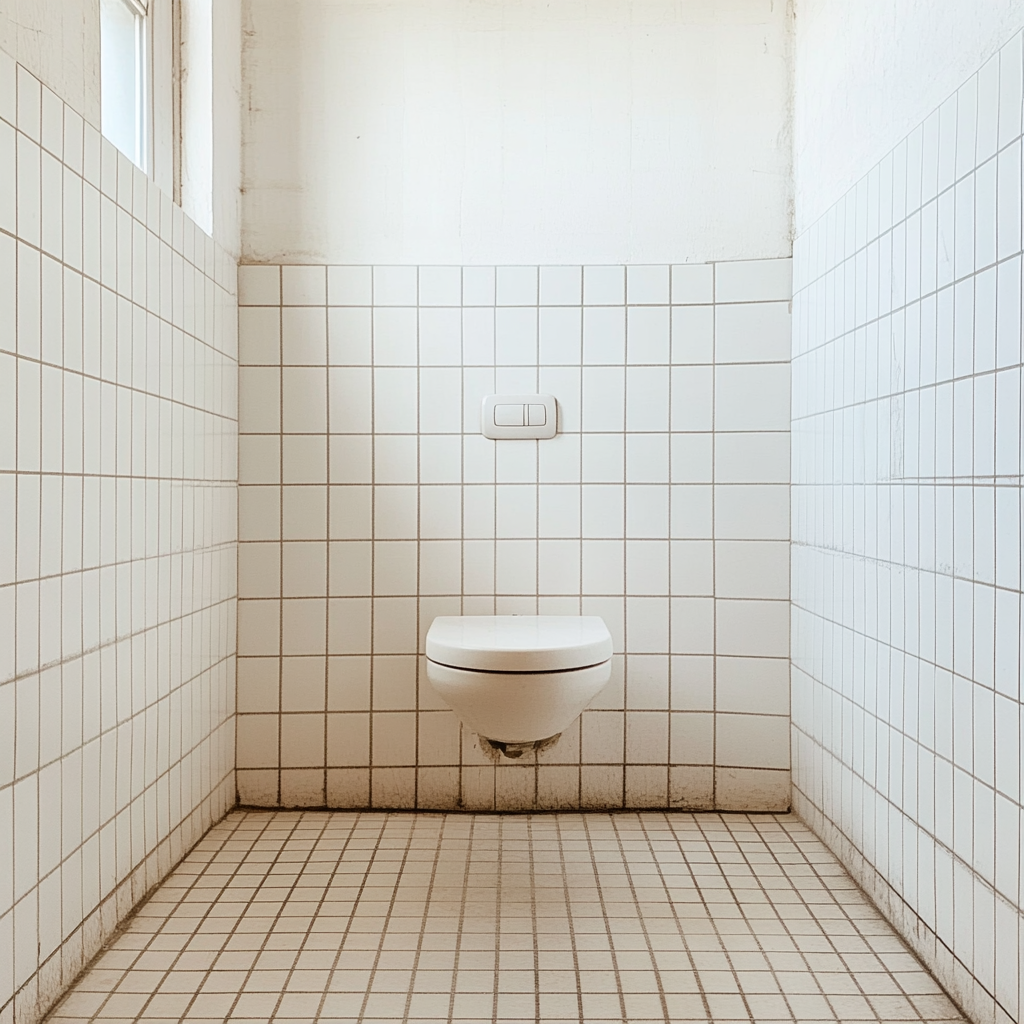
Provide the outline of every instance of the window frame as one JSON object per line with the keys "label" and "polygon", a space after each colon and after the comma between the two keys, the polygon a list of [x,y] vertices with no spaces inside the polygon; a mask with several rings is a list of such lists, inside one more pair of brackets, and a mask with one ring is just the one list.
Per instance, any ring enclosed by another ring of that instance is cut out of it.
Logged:
{"label": "window frame", "polygon": [[[130,161],[147,175],[151,175],[153,163],[153,85],[152,81],[153,25],[150,0],[111,0],[125,6],[135,18],[134,45],[135,80],[135,110],[134,115],[135,153],[123,153]],[[103,50],[101,44],[101,132],[119,152],[123,152],[106,132],[103,122],[102,72]],[[103,17],[101,0],[99,17]]]}

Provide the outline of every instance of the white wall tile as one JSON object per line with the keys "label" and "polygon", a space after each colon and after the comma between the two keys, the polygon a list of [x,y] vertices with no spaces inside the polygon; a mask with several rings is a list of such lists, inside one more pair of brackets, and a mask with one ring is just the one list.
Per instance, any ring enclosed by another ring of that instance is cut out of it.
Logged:
{"label": "white wall tile", "polygon": [[373,360],[372,353],[373,343],[372,310],[368,307],[343,307],[327,309],[327,328],[328,362],[333,365],[370,365]]}
{"label": "white wall tile", "polygon": [[538,356],[538,315],[536,307],[523,305],[519,306],[497,306],[494,313],[495,351],[495,363],[500,366],[535,366]]}
{"label": "white wall tile", "polygon": [[281,268],[281,301],[283,306],[314,306],[321,307],[327,304],[327,291],[326,268],[322,266],[286,266]]}
{"label": "white wall tile", "polygon": [[709,486],[695,485],[674,485],[671,490],[670,536],[675,539],[707,539],[713,537],[713,488]]}
{"label": "white wall tile", "polygon": [[493,306],[495,302],[495,269],[491,267],[464,267],[462,272],[463,284],[463,305],[468,306]]}
{"label": "white wall tile", "polygon": [[656,304],[667,304],[670,300],[670,267],[661,265],[655,266],[630,265],[626,268],[627,284],[626,301],[631,305]]}
{"label": "white wall tile", "polygon": [[668,431],[670,424],[670,379],[662,367],[630,366],[626,369],[626,429],[628,433],[647,431]]}
{"label": "white wall tile", "polygon": [[535,267],[496,267],[496,305],[501,306],[536,306],[538,301],[538,280],[539,268]]}
{"label": "white wall tile", "polygon": [[16,231],[17,206],[17,175],[16,142],[17,134],[14,128],[7,124],[0,123],[0,187],[2,194],[0,201],[0,228],[12,234]]}
{"label": "white wall tile", "polygon": [[625,268],[620,266],[585,266],[583,270],[583,301],[585,305],[622,305],[625,301]]}
{"label": "white wall tile", "polygon": [[[1019,552],[1019,398],[1020,34],[851,190],[855,206],[842,199],[798,240],[794,301],[793,532],[793,722],[795,802],[873,897],[889,904],[905,936],[972,1017],[1011,1020],[1019,1009],[1019,967],[999,957],[1000,906],[1019,916],[1020,893],[1006,858],[1019,862]],[[741,468],[750,455],[727,451],[721,438],[722,465]],[[719,681],[747,659],[721,661]],[[908,847],[902,856],[881,836],[896,836]],[[1012,927],[1001,934],[1013,949]],[[847,741],[855,731],[868,745]],[[1008,378],[991,371],[1013,366]]]}
{"label": "white wall tile", "polygon": [[738,541],[720,540],[715,542],[715,593],[721,598],[767,598],[787,600],[789,596],[789,540],[773,541],[742,540]]}
{"label": "white wall tile", "polygon": [[669,362],[670,340],[670,312],[668,306],[639,307],[630,305],[627,309],[627,361],[632,367],[641,364],[665,364]]}
{"label": "white wall tile", "polygon": [[[232,259],[208,240],[173,251],[144,176],[120,164],[113,150],[52,92],[4,55],[0,61],[0,233],[0,324],[5,362],[11,450],[0,447],[0,505],[8,514],[10,541],[0,548],[0,677],[23,711],[35,706],[35,718],[18,720],[18,790],[6,765],[0,771],[0,803],[17,809],[16,833],[43,843],[32,860],[16,850],[18,895],[43,917],[21,918],[16,1015],[33,1015],[83,967],[166,866],[235,801],[233,698],[237,456],[236,318]],[[253,363],[279,363],[276,330],[258,322],[247,339]],[[271,389],[270,413],[265,422],[249,402],[243,414],[278,446],[280,395]],[[120,785],[108,765],[145,745],[130,785]],[[270,583],[252,558],[242,568],[256,589],[279,594],[279,577]],[[184,702],[206,711],[184,731],[172,727]],[[260,476],[267,452],[253,447],[245,452],[246,471]],[[166,657],[159,661],[134,654],[158,636]],[[117,834],[117,858],[84,852],[112,841]],[[100,800],[78,802],[81,780]],[[149,743],[157,733],[176,737],[173,745]],[[102,745],[106,772],[91,767]],[[64,713],[40,717],[40,702]],[[96,193],[102,163],[105,197]],[[254,374],[252,392],[265,390]],[[244,643],[253,636],[246,619]]]}
{"label": "white wall tile", "polygon": [[241,365],[281,364],[281,320],[279,308],[242,308],[239,312],[239,361]]}
{"label": "white wall tile", "polygon": [[361,266],[332,266],[327,268],[327,301],[332,306],[371,306],[373,302],[373,268]]}
{"label": "white wall tile", "polygon": [[581,360],[581,342],[582,332],[581,309],[567,306],[540,307],[539,314],[539,356],[542,364],[579,364]]}
{"label": "white wall tile", "polygon": [[716,717],[716,757],[720,764],[739,767],[789,768],[789,750],[784,738],[788,735],[789,724],[788,717],[744,714],[718,713]]}
{"label": "white wall tile", "polygon": [[277,266],[239,266],[238,271],[238,300],[240,306],[279,306],[281,299],[281,268]]}
{"label": "white wall tile", "polygon": [[[281,439],[281,482],[287,484],[327,484],[326,436],[284,435]],[[270,473],[271,467],[267,466],[265,472]]]}
{"label": "white wall tile", "polygon": [[709,305],[678,306],[671,309],[672,346],[671,351],[672,362],[678,364],[700,364],[713,362],[715,350],[715,306]]}
{"label": "white wall tile", "polygon": [[720,711],[765,715],[788,715],[790,706],[790,677],[788,660],[781,658],[720,657],[717,662],[717,705]]}
{"label": "white wall tile", "polygon": [[787,541],[789,536],[790,489],[784,485],[720,485],[715,487],[715,537],[725,539],[769,539]]}
{"label": "white wall tile", "polygon": [[580,305],[582,301],[582,267],[566,267],[550,266],[539,268],[539,301],[542,306]]}
{"label": "white wall tile", "polygon": [[788,432],[750,432],[746,433],[719,433],[714,440],[714,468],[715,480],[720,483],[739,483],[746,482],[769,483],[787,483],[790,472],[790,446]]}
{"label": "white wall tile", "polygon": [[4,51],[0,57],[0,117],[13,126],[17,124],[17,63]]}
{"label": "white wall tile", "polygon": [[625,308],[595,306],[583,309],[583,361],[588,364],[623,364],[625,360],[626,339]]}
{"label": "white wall tile", "polygon": [[376,266],[372,268],[373,292],[373,301],[375,306],[416,306],[418,292],[416,268],[403,266]]}
{"label": "white wall tile", "polygon": [[765,260],[737,261],[715,263],[715,302],[720,303],[749,302],[764,302],[776,300],[789,301],[793,293],[791,260]]}
{"label": "white wall tile", "polygon": [[462,340],[462,320],[460,310],[457,305],[452,308],[421,308],[419,312],[419,363],[455,367],[461,364]]}
{"label": "white wall tile", "polygon": [[783,362],[789,364],[792,326],[788,302],[773,303],[761,302],[719,305],[715,307],[715,337],[716,361],[720,363],[745,362]]}
{"label": "white wall tile", "polygon": [[727,366],[715,367],[715,429],[722,431],[769,431],[786,429],[789,416],[789,367],[785,364]]}
{"label": "white wall tile", "polygon": [[326,310],[322,307],[284,307],[281,311],[281,363],[288,365],[306,365],[323,366],[326,360],[327,342],[327,323]]}
{"label": "white wall tile", "polygon": [[678,366],[671,369],[671,393],[672,409],[671,428],[675,431],[712,431],[715,405],[714,385],[714,369],[709,366]]}
{"label": "white wall tile", "polygon": [[679,433],[671,436],[670,440],[671,480],[676,483],[710,483],[714,477],[715,468],[713,456],[715,441],[711,433],[697,433],[685,434]]}
{"label": "white wall tile", "polygon": [[[341,268],[281,270],[283,306],[246,306],[240,320],[247,366],[241,412],[245,433],[240,446],[243,611],[239,622],[240,650],[250,657],[278,652],[310,674],[283,695],[280,716],[295,736],[276,788],[261,783],[266,800],[312,800],[320,784],[305,775],[319,765],[356,802],[413,801],[413,769],[459,772],[463,801],[479,781],[481,806],[519,806],[518,776],[472,781],[486,761],[426,683],[414,655],[435,613],[601,614],[619,650],[614,679],[582,722],[582,762],[605,766],[582,787],[589,804],[667,802],[669,761],[712,765],[716,712],[749,696],[758,709],[786,715],[777,680],[789,644],[783,613],[788,607],[788,382],[751,414],[745,393],[725,410],[726,433],[714,434],[713,410],[730,402],[728,370],[754,371],[740,383],[763,385],[766,367],[784,383],[788,356],[788,304],[743,296],[744,306],[714,307],[714,267],[619,267]],[[496,444],[478,434],[480,400],[486,394],[537,390],[556,395],[560,434],[552,441]],[[734,670],[718,707],[713,683],[715,661],[766,666],[762,674]],[[460,790],[424,775],[423,806],[441,807]],[[570,767],[581,755],[564,736],[549,756]],[[719,366],[720,402],[714,395],[717,332],[722,360],[754,360],[757,366]],[[254,274],[246,286],[256,298],[278,299]],[[263,407],[279,385],[281,421]],[[341,775],[369,765],[377,782]],[[405,743],[377,732],[413,730]],[[690,716],[669,724],[669,706]],[[275,349],[280,322],[284,369]],[[373,652],[373,672],[357,667]],[[263,695],[259,714],[274,713]],[[733,779],[730,800],[743,790]]]}
{"label": "white wall tile", "polygon": [[415,433],[417,428],[418,400],[418,378],[414,368],[387,366],[373,369],[373,413],[375,430],[386,433]]}
{"label": "white wall tile", "polygon": [[373,315],[373,359],[376,366],[408,366],[417,363],[417,316],[415,308],[384,308],[374,308]]}
{"label": "white wall tile", "polygon": [[282,430],[286,433],[325,433],[327,426],[327,373],[323,367],[294,367],[288,366],[281,371],[281,408]]}
{"label": "white wall tile", "polygon": [[[670,436],[667,432],[657,433],[630,433],[626,437],[626,483],[668,483],[671,475],[669,448]],[[667,414],[660,426],[667,427]]]}
{"label": "white wall tile", "polygon": [[460,306],[462,298],[461,267],[423,267],[419,269],[419,301],[421,306]]}
{"label": "white wall tile", "polygon": [[714,279],[715,269],[714,264],[687,264],[671,266],[671,300],[675,305],[710,304],[715,301],[714,288]]}

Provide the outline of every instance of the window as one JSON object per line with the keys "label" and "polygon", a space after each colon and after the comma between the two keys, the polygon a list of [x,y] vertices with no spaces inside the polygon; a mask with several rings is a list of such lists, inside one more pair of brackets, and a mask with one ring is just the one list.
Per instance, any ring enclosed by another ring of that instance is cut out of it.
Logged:
{"label": "window", "polygon": [[146,6],[136,0],[101,0],[101,117],[103,134],[139,167],[145,169],[148,146],[147,89],[147,57]]}

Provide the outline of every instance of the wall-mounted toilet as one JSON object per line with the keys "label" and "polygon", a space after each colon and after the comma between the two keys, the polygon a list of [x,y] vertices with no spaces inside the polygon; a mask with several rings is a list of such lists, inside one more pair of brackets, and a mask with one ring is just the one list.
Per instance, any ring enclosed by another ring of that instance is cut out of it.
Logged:
{"label": "wall-mounted toilet", "polygon": [[552,738],[569,727],[611,679],[612,640],[603,619],[592,616],[505,616],[441,616],[434,619],[426,638],[427,674],[429,682],[465,725],[496,745],[519,748]]}

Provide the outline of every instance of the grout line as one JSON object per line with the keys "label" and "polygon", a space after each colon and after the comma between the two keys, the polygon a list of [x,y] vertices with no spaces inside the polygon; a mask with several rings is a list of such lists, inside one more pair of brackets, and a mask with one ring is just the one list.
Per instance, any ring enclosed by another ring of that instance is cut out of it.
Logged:
{"label": "grout line", "polygon": [[431,864],[430,878],[427,884],[427,895],[422,901],[422,909],[420,917],[420,930],[416,945],[412,967],[409,988],[406,998],[404,1012],[404,1020],[416,1019],[411,1016],[411,1006],[415,991],[415,980],[417,969],[422,957],[424,937],[428,934],[430,896],[436,881],[438,865],[440,861],[443,847],[444,826],[447,818],[443,815],[440,819],[440,827],[437,831],[434,854]]}
{"label": "grout line", "polygon": [[[332,802],[330,789],[331,767],[330,738],[330,695],[331,640],[330,621],[331,595],[333,590],[331,529],[332,459],[331,403],[330,399],[331,381],[330,371],[328,368],[324,374],[324,410],[326,434],[325,449],[326,459],[325,520],[322,526],[323,548],[325,563],[324,640],[323,715],[324,719],[323,740],[324,759],[323,780],[324,806],[330,806]],[[331,366],[331,332],[328,314],[325,308],[325,357],[327,365]],[[328,272],[325,267],[324,276],[325,300],[330,298]]]}
{"label": "grout line", "polygon": [[[370,416],[370,519],[369,528],[371,547],[370,576],[370,588],[373,595],[377,592],[376,564],[372,553],[377,537],[377,436],[376,432],[377,410],[376,392],[377,388],[377,326],[375,313],[378,283],[376,268],[371,268],[370,274],[371,290],[371,306],[369,341],[370,347],[370,366],[369,370],[370,390],[369,412]],[[377,677],[377,665],[375,637],[377,602],[372,597],[369,604],[369,635],[366,639],[366,646],[369,653],[369,689],[367,791],[367,807],[374,808],[376,773],[374,769],[375,731],[375,717],[374,684]]]}
{"label": "grout line", "polygon": [[[719,714],[718,674],[719,662],[718,597],[718,551],[717,502],[718,491],[717,478],[717,438],[713,432],[711,441],[712,453],[711,476],[711,515],[712,627],[712,704],[713,710],[711,745],[711,807],[718,807],[718,769],[719,765],[718,750]],[[713,430],[717,425],[717,392],[718,328],[717,315],[713,314],[712,341],[713,364],[711,387],[711,422]],[[717,303],[718,295],[718,274],[717,265],[712,265],[714,295]]]}
{"label": "grout line", "polygon": [[[279,594],[284,595],[284,564],[283,557],[285,476],[283,419],[284,403],[284,377],[279,368],[278,375],[278,385],[279,403],[278,418],[281,429],[281,435],[278,440],[278,484],[279,488],[277,546],[279,582]],[[278,712],[283,711],[284,699],[284,600],[279,597],[277,618],[278,684]],[[279,807],[284,800],[284,781],[283,756],[284,750],[283,719],[279,719],[277,730],[277,785],[276,802]],[[278,287],[281,302],[278,311],[278,357],[282,364],[284,359],[284,279],[283,267],[277,269]]]}
{"label": "grout line", "polygon": [[[661,1005],[662,1013],[666,1022],[672,1021],[666,998],[666,994],[657,967],[657,962],[650,935],[641,910],[639,921],[647,952],[654,967],[657,989],[657,995]],[[627,865],[627,879],[634,904],[640,902],[636,887],[634,878],[628,867],[628,861],[622,840],[622,833],[616,828],[615,837],[623,862]],[[642,827],[643,818],[640,814],[636,816]],[[648,848],[650,844],[648,840]]]}
{"label": "grout line", "polygon": [[[449,994],[449,1007],[448,1016],[450,1021],[454,1016],[455,1003],[457,991],[456,985],[459,962],[462,952],[462,946],[466,916],[466,908],[472,864],[472,843],[478,818],[474,814],[470,819],[470,825],[466,843],[465,867],[463,873],[463,885],[460,900],[460,912],[454,940],[454,951],[451,984]],[[445,815],[444,822],[448,821],[449,817]],[[496,947],[496,964],[498,954]]]}

